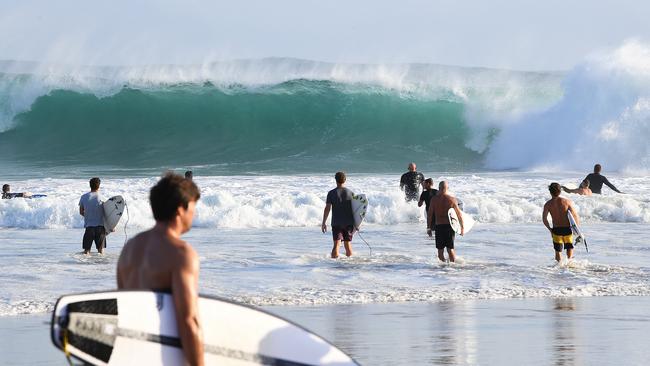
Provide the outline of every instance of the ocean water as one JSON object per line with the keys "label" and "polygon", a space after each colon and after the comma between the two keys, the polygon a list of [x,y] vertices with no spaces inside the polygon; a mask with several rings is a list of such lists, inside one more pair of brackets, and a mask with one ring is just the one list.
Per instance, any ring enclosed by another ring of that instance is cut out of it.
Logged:
{"label": "ocean water", "polygon": [[[115,289],[115,264],[125,239],[153,225],[147,193],[163,171],[193,169],[202,193],[192,231],[185,236],[201,255],[201,292],[264,306],[338,305],[433,302],[452,300],[650,295],[649,235],[650,219],[650,55],[648,46],[630,41],[611,53],[592,58],[566,72],[533,73],[420,64],[352,65],[289,59],[244,60],[194,65],[157,65],[137,67],[97,67],[32,63],[0,61],[0,179],[17,191],[47,194],[45,198],[0,200],[0,316],[49,312],[57,298],[66,293]],[[445,179],[478,225],[457,245],[462,264],[438,263],[433,242],[426,236],[422,208],[405,202],[397,182],[410,160],[436,182]],[[605,195],[591,197],[571,196],[582,218],[591,251],[578,247],[573,262],[556,265],[548,233],[540,221],[549,183],[577,184],[597,163],[601,163],[608,178],[626,194],[616,194],[605,188]],[[334,187],[333,172],[347,170],[349,189],[367,195],[371,204],[360,236],[354,238],[354,257],[330,260],[331,236],[319,231],[326,192]],[[101,176],[103,196],[123,195],[129,211],[117,231],[109,236],[106,256],[80,256],[83,224],[76,205],[91,176]]]}
{"label": "ocean water", "polygon": [[[614,174],[608,178],[627,194],[606,193],[595,197],[571,196],[582,219],[590,251],[581,246],[575,248],[576,258],[570,263],[555,264],[549,232],[541,224],[542,205],[549,197],[546,187],[550,181],[577,182],[584,176],[578,173],[558,175],[524,172],[432,175],[435,180],[448,179],[453,193],[463,202],[465,211],[477,220],[475,228],[465,237],[457,238],[457,251],[463,260],[457,264],[439,263],[435,256],[434,242],[426,236],[423,209],[405,202],[398,187],[399,175],[350,175],[348,185],[353,191],[366,193],[371,204],[361,234],[354,239],[354,257],[330,260],[331,234],[321,234],[319,226],[327,190],[333,188],[333,177],[326,175],[288,176],[224,176],[195,178],[202,191],[193,228],[185,237],[197,250],[201,258],[201,292],[231,298],[254,305],[317,305],[543,297],[650,295],[650,253],[647,233],[650,220],[650,179]],[[117,257],[126,238],[154,224],[147,203],[147,191],[157,178],[104,179],[101,191],[107,196],[121,193],[128,203],[128,211],[115,232],[108,236],[107,255],[86,257],[81,254],[82,220],[77,211],[78,198],[86,189],[86,180],[56,179],[35,179],[15,181],[12,185],[49,195],[45,198],[0,200],[0,252],[4,269],[0,275],[0,315],[28,314],[49,311],[57,297],[66,293],[114,289]]]}
{"label": "ocean water", "polygon": [[589,170],[596,160],[612,171],[648,172],[650,151],[646,142],[650,136],[650,52],[645,44],[630,41],[613,52],[594,57],[566,72],[524,72],[418,64],[339,64],[281,58],[208,63],[203,65],[157,65],[134,67],[97,67],[0,61],[0,164],[6,177],[73,178],[98,173],[115,176],[153,176],[163,170],[192,168],[201,175],[285,175],[332,172],[340,169],[360,173],[398,173],[408,161],[417,161],[424,171],[559,170]]}

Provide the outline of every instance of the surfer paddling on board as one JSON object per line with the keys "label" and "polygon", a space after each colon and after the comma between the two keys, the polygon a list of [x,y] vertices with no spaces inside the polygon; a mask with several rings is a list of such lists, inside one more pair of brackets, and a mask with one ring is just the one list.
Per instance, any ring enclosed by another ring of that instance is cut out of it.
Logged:
{"label": "surfer paddling on board", "polygon": [[332,210],[331,227],[333,238],[333,248],[331,254],[331,258],[338,258],[340,242],[343,240],[347,258],[353,255],[351,244],[354,232],[354,221],[351,202],[354,195],[352,191],[344,187],[346,180],[346,176],[344,172],[336,172],[335,177],[337,187],[328,192],[322,220],[322,231],[324,234],[327,230],[326,220]]}
{"label": "surfer paddling on board", "polygon": [[198,296],[199,258],[194,249],[186,242],[181,239],[181,235],[189,231],[192,224],[196,203],[200,196],[199,190],[193,182],[178,175],[170,173],[164,176],[150,191],[150,203],[156,223],[153,228],[137,235],[126,243],[121,253],[117,267],[117,283],[119,289],[132,289],[165,290],[170,291],[174,301],[178,329],[185,358],[190,365],[204,365],[204,360],[202,331],[198,317]]}
{"label": "surfer paddling on board", "polygon": [[[580,219],[571,201],[567,199],[560,197],[561,191],[561,187],[559,183],[551,183],[549,186],[549,191],[552,197],[550,200],[545,203],[543,210],[542,220],[547,229],[551,232],[555,253],[555,258],[557,262],[561,262],[561,254],[564,246],[568,260],[573,257],[573,239],[571,225],[568,218],[568,212],[570,211],[575,220],[578,225],[580,224]],[[551,215],[553,226],[549,226],[548,217],[549,212]]]}
{"label": "surfer paddling on board", "polygon": [[603,184],[608,186],[611,189],[618,193],[624,193],[617,189],[614,185],[610,183],[606,177],[600,174],[602,167],[599,163],[594,166],[594,172],[587,175],[584,180],[588,180],[590,184],[591,191],[595,194],[601,194]]}
{"label": "surfer paddling on board", "polygon": [[85,255],[89,255],[93,240],[99,253],[103,254],[106,243],[106,233],[104,225],[104,213],[102,205],[102,201],[99,192],[101,180],[97,177],[92,177],[89,182],[91,191],[81,196],[79,203],[79,214],[84,217],[84,223],[85,231],[82,241],[82,245]]}
{"label": "surfer paddling on board", "polygon": [[[454,209],[459,220],[461,229],[460,235],[464,235],[464,226],[463,217],[458,206],[457,200],[448,194],[448,183],[442,180],[439,184],[438,194],[431,199],[428,215],[428,223],[435,222],[434,231],[435,229],[435,241],[438,254],[438,259],[443,262],[445,261],[444,250],[446,247],[450,262],[455,262],[456,257],[454,247],[455,233],[450,224],[449,219],[448,212],[450,208]],[[428,227],[427,233],[431,238],[432,235],[432,227]]]}
{"label": "surfer paddling on board", "polygon": [[408,166],[408,172],[404,173],[401,177],[400,182],[400,188],[405,194],[405,200],[408,202],[413,201],[417,201],[420,187],[423,183],[425,179],[423,174],[416,171],[416,164],[412,161]]}
{"label": "surfer paddling on board", "polygon": [[4,199],[9,199],[21,197],[24,198],[29,198],[32,196],[30,192],[12,193],[10,191],[11,189],[9,184],[4,184],[2,187],[2,194],[1,198]]}
{"label": "surfer paddling on board", "polygon": [[590,188],[590,184],[589,180],[585,179],[581,183],[579,187],[575,189],[570,189],[564,186],[561,186],[562,190],[566,192],[567,193],[574,193],[574,194],[590,196],[592,195],[592,192]]}

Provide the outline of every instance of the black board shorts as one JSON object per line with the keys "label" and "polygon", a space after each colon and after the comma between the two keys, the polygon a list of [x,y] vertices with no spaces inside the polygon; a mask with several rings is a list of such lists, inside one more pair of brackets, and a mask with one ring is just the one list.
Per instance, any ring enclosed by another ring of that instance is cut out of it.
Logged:
{"label": "black board shorts", "polygon": [[440,225],[435,225],[435,241],[437,249],[442,249],[446,248],[450,249],[454,249],[454,245],[455,233],[450,224],[442,224]]}
{"label": "black board shorts", "polygon": [[354,228],[351,224],[347,226],[333,226],[332,229],[333,240],[352,241],[353,236],[354,232]]}
{"label": "black board shorts", "polygon": [[106,232],[104,226],[94,226],[90,227],[86,227],[85,230],[82,242],[82,246],[84,251],[90,251],[93,241],[95,242],[95,246],[98,251],[105,247],[106,241]]}

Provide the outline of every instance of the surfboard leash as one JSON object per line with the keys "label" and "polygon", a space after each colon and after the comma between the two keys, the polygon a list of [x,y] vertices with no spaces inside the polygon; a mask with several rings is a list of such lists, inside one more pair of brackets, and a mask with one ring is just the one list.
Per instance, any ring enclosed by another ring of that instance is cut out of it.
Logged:
{"label": "surfboard leash", "polygon": [[357,233],[361,239],[368,247],[370,251],[370,255],[372,258],[372,248],[368,242],[363,238],[359,230],[360,229],[356,229]]}
{"label": "surfboard leash", "polygon": [[128,238],[127,227],[130,220],[130,215],[127,202],[124,198],[125,207],[127,212],[127,221],[125,222],[124,229],[125,239],[124,243],[125,245],[128,240]]}

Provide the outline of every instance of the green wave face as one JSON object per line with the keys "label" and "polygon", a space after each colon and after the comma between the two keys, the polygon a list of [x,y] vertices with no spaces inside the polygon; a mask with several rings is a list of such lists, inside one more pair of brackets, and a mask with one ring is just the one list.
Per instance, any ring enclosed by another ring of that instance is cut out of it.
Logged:
{"label": "green wave face", "polygon": [[299,80],[261,88],[218,88],[212,85],[182,85],[149,89],[124,88],[108,97],[99,98],[93,94],[59,89],[38,98],[29,110],[14,117],[14,127],[0,134],[0,160],[6,165],[41,167],[55,173],[65,175],[74,170],[124,170],[136,174],[150,170],[191,167],[205,174],[283,174],[345,171],[352,172],[401,172],[411,160],[421,167],[436,171],[473,169],[481,165],[482,156],[466,147],[469,131],[464,119],[464,104],[451,98],[431,100],[382,89],[322,81]]}

